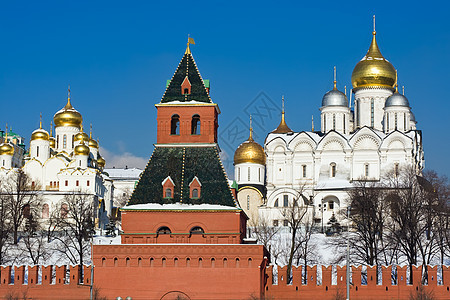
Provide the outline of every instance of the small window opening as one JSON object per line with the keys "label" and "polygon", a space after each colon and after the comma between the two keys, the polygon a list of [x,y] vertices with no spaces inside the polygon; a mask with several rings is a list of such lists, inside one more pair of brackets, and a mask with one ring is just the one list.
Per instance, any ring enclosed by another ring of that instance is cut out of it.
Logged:
{"label": "small window opening", "polygon": [[172,198],[172,189],[168,188],[166,188],[165,193],[165,197],[163,198]]}
{"label": "small window opening", "polygon": [[302,177],[304,178],[308,177],[306,175],[306,165],[302,165]]}
{"label": "small window opening", "polygon": [[289,206],[288,199],[288,195],[283,195],[283,205],[284,207],[288,207]]}
{"label": "small window opening", "polygon": [[336,165],[337,164],[334,163],[330,164],[330,177],[334,177],[332,178],[336,177]]}
{"label": "small window opening", "polygon": [[192,191],[192,198],[198,198],[198,189],[196,188],[195,187]]}
{"label": "small window opening", "polygon": [[164,235],[171,234],[171,232],[170,228],[166,227],[168,226],[162,226],[164,227],[160,227],[157,231],[157,234],[160,235]]}
{"label": "small window opening", "polygon": [[176,114],[172,116],[171,123],[171,134],[174,135],[179,135],[180,133],[180,119],[179,115]]}
{"label": "small window opening", "polygon": [[200,135],[200,127],[201,129],[200,122],[200,116],[197,114],[196,114],[192,117],[191,126],[191,134],[194,135]]}
{"label": "small window opening", "polygon": [[190,234],[203,234],[204,232],[203,228],[198,226],[193,227],[190,231]]}

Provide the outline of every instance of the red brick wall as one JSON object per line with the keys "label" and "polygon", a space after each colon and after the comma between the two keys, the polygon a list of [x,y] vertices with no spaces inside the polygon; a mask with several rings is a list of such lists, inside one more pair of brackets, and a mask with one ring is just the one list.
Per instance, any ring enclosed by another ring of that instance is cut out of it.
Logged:
{"label": "red brick wall", "polygon": [[[157,144],[168,144],[173,143],[177,144],[184,143],[217,143],[218,112],[216,104],[195,105],[157,105]],[[191,135],[191,125],[192,115],[198,114],[200,117],[201,130],[199,135]],[[180,117],[180,135],[171,135],[171,119],[174,114],[178,114]]]}

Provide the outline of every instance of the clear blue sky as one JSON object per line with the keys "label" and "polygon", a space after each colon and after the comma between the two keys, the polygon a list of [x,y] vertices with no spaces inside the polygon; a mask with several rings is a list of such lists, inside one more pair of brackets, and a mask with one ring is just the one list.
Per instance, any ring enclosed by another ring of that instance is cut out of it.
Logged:
{"label": "clear blue sky", "polygon": [[[156,140],[156,110],[153,105],[159,102],[164,91],[166,79],[170,79],[184,52],[188,33],[196,40],[192,50],[203,78],[211,80],[211,95],[222,111],[219,121],[220,146],[231,157],[239,141],[224,134],[229,125],[247,121],[247,107],[261,100],[261,91],[276,104],[280,104],[281,95],[285,95],[288,125],[296,131],[311,130],[311,114],[319,128],[321,98],[332,86],[332,69],[336,64],[338,72],[338,87],[350,86],[351,73],[355,65],[366,53],[371,39],[372,15],[376,13],[378,43],[384,56],[398,69],[399,85],[405,85],[406,92],[424,138],[426,168],[449,176],[449,130],[450,40],[449,3],[379,1],[375,2],[347,1],[286,2],[280,1],[235,2],[227,1],[103,1],[1,1],[0,6],[0,128],[7,122],[13,126],[13,130],[29,139],[32,130],[38,127],[40,111],[47,129],[54,113],[65,105],[67,85],[71,84],[73,105],[81,112],[86,124],[93,123],[94,137],[99,137],[101,145],[119,167],[121,156],[149,158]],[[266,133],[279,125],[278,111],[255,130],[258,142],[263,143]]]}

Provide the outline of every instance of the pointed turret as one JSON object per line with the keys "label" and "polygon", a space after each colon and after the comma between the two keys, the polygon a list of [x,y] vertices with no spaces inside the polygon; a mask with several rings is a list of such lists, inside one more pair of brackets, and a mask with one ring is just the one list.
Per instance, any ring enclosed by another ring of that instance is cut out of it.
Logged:
{"label": "pointed turret", "polygon": [[273,133],[277,133],[282,134],[286,133],[293,132],[287,125],[285,119],[284,101],[284,95],[282,98],[282,111],[281,120],[279,125],[276,129],[271,132]]}
{"label": "pointed turret", "polygon": [[188,42],[186,50],[171,80],[170,81],[162,98],[160,103],[167,103],[176,101],[183,102],[188,102],[192,101],[208,103],[213,103],[209,95],[207,87],[198,70],[190,49],[189,44],[193,44],[193,41],[190,37],[190,42]]}

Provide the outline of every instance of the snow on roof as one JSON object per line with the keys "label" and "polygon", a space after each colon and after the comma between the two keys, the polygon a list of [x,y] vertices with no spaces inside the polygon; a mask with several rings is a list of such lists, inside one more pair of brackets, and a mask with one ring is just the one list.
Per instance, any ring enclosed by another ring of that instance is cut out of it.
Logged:
{"label": "snow on roof", "polygon": [[236,207],[227,206],[212,204],[198,204],[198,205],[178,203],[165,204],[151,203],[144,204],[137,204],[123,207],[122,210],[240,210]]}
{"label": "snow on roof", "polygon": [[138,180],[139,179],[139,175],[141,174],[143,170],[142,169],[134,168],[126,168],[128,169],[120,168],[112,168],[110,169],[104,169],[104,172],[108,173],[109,177],[110,178],[114,180],[115,179],[134,179]]}

